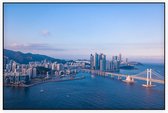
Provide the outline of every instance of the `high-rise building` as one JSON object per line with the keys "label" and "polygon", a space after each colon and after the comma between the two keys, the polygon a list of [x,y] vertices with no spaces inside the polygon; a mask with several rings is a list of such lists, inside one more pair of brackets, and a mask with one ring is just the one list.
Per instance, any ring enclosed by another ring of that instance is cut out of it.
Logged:
{"label": "high-rise building", "polygon": [[95,56],[91,54],[90,57],[90,65],[91,69],[99,70],[104,71],[106,71],[106,55],[105,55],[101,53],[100,55],[96,53],[95,52]]}
{"label": "high-rise building", "polygon": [[99,63],[98,67],[102,72],[103,70],[103,55],[102,52],[99,56],[99,60],[98,65]]}
{"label": "high-rise building", "polygon": [[55,61],[53,64],[52,62],[51,68],[52,70],[56,70],[56,65],[57,65]]}
{"label": "high-rise building", "polygon": [[33,77],[34,79],[37,75],[37,69],[35,68],[33,68]]}
{"label": "high-rise building", "polygon": [[122,62],[122,56],[120,52],[119,57],[119,61]]}
{"label": "high-rise building", "polygon": [[106,70],[109,71],[110,71],[111,68],[110,61],[107,60],[106,63]]}
{"label": "high-rise building", "polygon": [[126,58],[126,63],[128,63],[128,58]]}
{"label": "high-rise building", "polygon": [[90,65],[91,69],[94,69],[94,57],[91,53],[90,58]]}
{"label": "high-rise building", "polygon": [[99,56],[96,52],[95,54],[94,59],[94,64],[95,70],[98,70],[99,68]]}
{"label": "high-rise building", "polygon": [[104,71],[103,68],[103,59],[100,59],[100,70],[103,71]]}
{"label": "high-rise building", "polygon": [[33,75],[33,71],[32,68],[27,69],[27,73],[26,71],[27,75],[29,75],[29,79],[31,79]]}
{"label": "high-rise building", "polygon": [[117,56],[113,56],[113,58],[111,64],[111,71],[118,72],[120,67],[120,61]]}
{"label": "high-rise building", "polygon": [[100,70],[102,71],[106,71],[106,56],[104,54],[100,54],[100,58],[99,56],[100,60]]}
{"label": "high-rise building", "polygon": [[103,62],[103,70],[106,71],[106,55],[104,55]]}
{"label": "high-rise building", "polygon": [[118,60],[118,57],[117,56],[113,56],[112,60]]}
{"label": "high-rise building", "polygon": [[13,62],[12,65],[12,72],[14,72],[15,71],[17,66],[16,62]]}

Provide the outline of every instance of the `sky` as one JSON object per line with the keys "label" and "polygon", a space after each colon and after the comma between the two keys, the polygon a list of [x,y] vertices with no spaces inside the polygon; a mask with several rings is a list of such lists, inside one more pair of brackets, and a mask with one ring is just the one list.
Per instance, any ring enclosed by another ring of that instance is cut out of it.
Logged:
{"label": "sky", "polygon": [[111,59],[113,55],[117,55],[122,54],[123,58],[128,58],[131,62],[131,60],[144,62],[164,62],[164,4],[4,4],[4,48],[17,51],[35,53],[47,55],[55,58],[66,59],[89,59],[91,53],[94,54],[95,52],[100,53],[104,53],[107,57],[107,59]]}

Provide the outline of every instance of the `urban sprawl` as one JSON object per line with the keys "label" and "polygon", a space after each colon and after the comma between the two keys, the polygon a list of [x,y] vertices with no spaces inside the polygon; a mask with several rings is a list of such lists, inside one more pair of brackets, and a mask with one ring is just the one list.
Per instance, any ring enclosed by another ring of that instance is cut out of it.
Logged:
{"label": "urban sprawl", "polygon": [[68,61],[65,63],[52,62],[50,61],[44,60],[40,62],[37,61],[33,62],[29,62],[29,64],[20,64],[14,61],[15,60],[10,60],[6,59],[4,63],[4,84],[8,86],[23,86],[31,84],[33,84],[46,81],[49,80],[60,80],[64,78],[69,79],[69,80],[74,79],[76,74],[81,70],[79,69],[87,69],[104,71],[111,72],[119,72],[120,68],[120,65],[128,65],[128,61],[127,57],[125,61],[122,60],[122,57],[120,53],[119,56],[112,56],[112,59],[110,60],[106,60],[106,55],[103,54],[99,54],[95,53],[95,55],[91,54],[90,57],[90,61],[88,60],[84,60]]}

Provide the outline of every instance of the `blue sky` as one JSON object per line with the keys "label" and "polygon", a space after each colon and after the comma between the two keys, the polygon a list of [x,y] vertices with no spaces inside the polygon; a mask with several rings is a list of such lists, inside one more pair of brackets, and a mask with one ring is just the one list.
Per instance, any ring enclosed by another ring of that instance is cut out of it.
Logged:
{"label": "blue sky", "polygon": [[154,62],[162,62],[164,57],[164,4],[4,4],[4,44],[5,48],[18,51],[36,53],[43,54],[57,58],[68,59],[72,59],[85,58],[89,59],[89,55],[96,52],[106,54],[109,60],[113,55],[117,55],[121,53],[123,57],[127,57],[131,60]]}

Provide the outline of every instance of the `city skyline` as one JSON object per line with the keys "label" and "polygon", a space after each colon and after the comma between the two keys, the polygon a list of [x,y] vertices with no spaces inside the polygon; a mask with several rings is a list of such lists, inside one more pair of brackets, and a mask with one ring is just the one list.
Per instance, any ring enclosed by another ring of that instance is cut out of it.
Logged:
{"label": "city skyline", "polygon": [[77,59],[84,58],[89,59],[90,53],[103,53],[111,58],[111,56],[121,54],[126,57],[130,59],[145,62],[150,60],[152,62],[163,62],[164,58],[164,4],[20,4],[4,4],[4,48],[13,50],[18,51],[35,53],[42,54],[56,58],[67,59]]}

